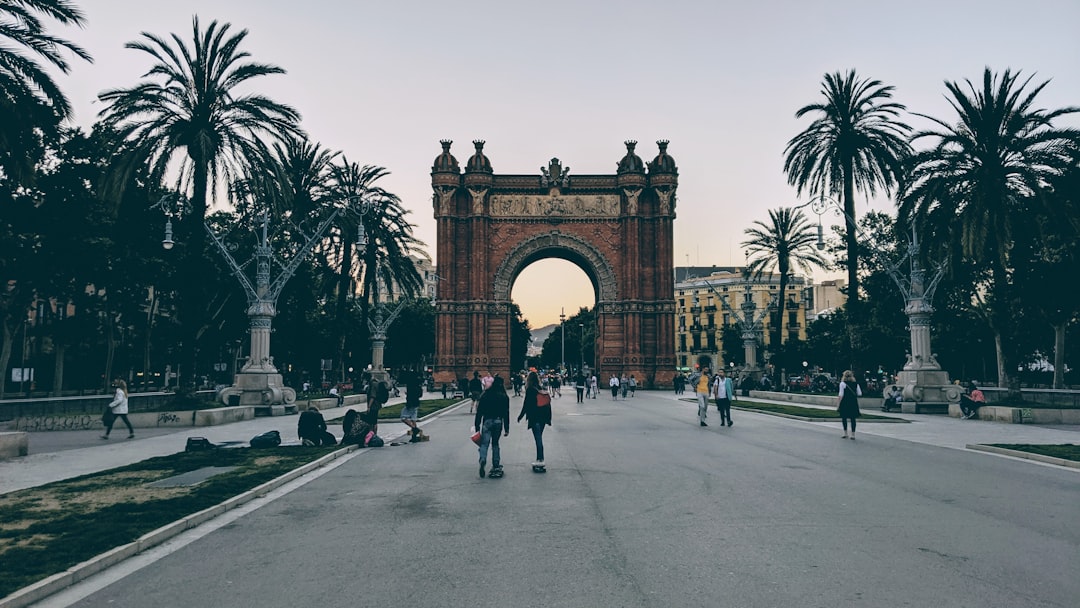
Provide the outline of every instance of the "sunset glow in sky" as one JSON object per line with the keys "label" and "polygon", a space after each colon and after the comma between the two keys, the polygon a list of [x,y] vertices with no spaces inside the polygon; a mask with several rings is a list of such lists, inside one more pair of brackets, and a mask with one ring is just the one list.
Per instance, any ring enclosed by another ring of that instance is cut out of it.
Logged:
{"label": "sunset glow in sky", "polygon": [[[1080,105],[1080,3],[1075,0],[914,0],[895,4],[850,0],[730,2],[690,0],[600,2],[591,0],[532,2],[497,0],[358,2],[322,0],[190,0],[185,2],[77,1],[89,21],[83,31],[49,24],[50,33],[75,41],[95,56],[93,65],[75,61],[72,73],[57,79],[76,107],[76,122],[89,127],[102,106],[95,98],[103,89],[133,86],[151,65],[147,54],[122,48],[143,31],[190,40],[192,15],[251,30],[243,48],[257,61],[283,66],[287,75],[256,79],[258,91],[299,110],[310,138],[358,163],[380,165],[392,172],[380,185],[402,197],[420,239],[436,250],[429,173],[441,139],[454,139],[453,151],[462,165],[472,153],[471,140],[481,138],[496,173],[536,173],[555,156],[575,174],[611,174],[625,152],[624,139],[638,140],[638,154],[647,161],[656,155],[656,139],[667,139],[680,171],[675,230],[675,264],[724,265],[741,264],[743,231],[773,208],[801,203],[782,171],[784,146],[811,121],[793,118],[798,107],[818,101],[823,74],[851,69],[896,87],[895,100],[917,112],[951,120],[955,115],[945,100],[944,80],[979,79],[986,65],[999,72],[1009,68],[1052,81],[1039,98],[1040,108]],[[558,321],[559,312],[593,304],[592,286],[583,272],[562,261],[541,261],[525,269],[512,293],[534,328]],[[893,211],[892,201],[879,200],[858,206],[861,213],[872,208]],[[926,126],[925,120],[910,116],[911,126]]]}

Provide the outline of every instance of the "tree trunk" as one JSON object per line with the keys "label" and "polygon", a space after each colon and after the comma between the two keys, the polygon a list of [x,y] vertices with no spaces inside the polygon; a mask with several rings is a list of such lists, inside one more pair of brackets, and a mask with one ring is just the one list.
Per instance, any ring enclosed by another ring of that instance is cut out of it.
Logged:
{"label": "tree trunk", "polygon": [[778,297],[778,318],[776,334],[776,342],[773,351],[778,352],[782,344],[783,340],[784,317],[786,305],[786,301],[787,275],[786,268],[781,267],[780,288],[780,293]]}
{"label": "tree trunk", "polygon": [[60,396],[62,391],[65,359],[66,345],[61,343],[54,343],[54,378],[52,392],[53,396]]}
{"label": "tree trunk", "polygon": [[860,315],[857,238],[855,214],[855,197],[852,161],[848,159],[843,164],[843,200],[845,219],[845,238],[847,253],[847,279],[848,283],[847,300],[845,307],[847,314],[847,324],[849,343],[851,349],[849,367],[854,370],[859,368],[854,360],[857,355],[859,342],[857,331]]}
{"label": "tree trunk", "polygon": [[2,398],[6,389],[6,382],[8,366],[11,358],[13,346],[14,334],[6,320],[0,322],[3,334],[2,339],[2,347],[0,347],[0,398]]}
{"label": "tree trunk", "polygon": [[1053,325],[1055,339],[1053,388],[1058,389],[1064,388],[1064,374],[1065,362],[1064,358],[1065,352],[1065,336],[1068,323],[1066,321]]}

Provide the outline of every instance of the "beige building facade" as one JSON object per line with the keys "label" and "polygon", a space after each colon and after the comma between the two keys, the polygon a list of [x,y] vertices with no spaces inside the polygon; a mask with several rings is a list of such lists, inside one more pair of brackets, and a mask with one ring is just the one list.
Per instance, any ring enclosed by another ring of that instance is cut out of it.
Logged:
{"label": "beige building facade", "polygon": [[[758,335],[759,356],[768,351],[775,326],[778,322],[778,309],[768,309],[780,296],[779,275],[770,273],[746,280],[744,267],[713,267],[709,268],[677,268],[675,290],[676,313],[675,317],[676,359],[678,368],[684,371],[692,370],[701,356],[708,356],[714,368],[728,365],[723,353],[743,353],[740,319],[759,320],[761,330]],[[785,317],[783,342],[793,339],[805,340],[808,308],[812,293],[805,277],[793,276],[786,287]],[[735,344],[723,344],[724,328],[733,328],[739,337]],[[752,318],[748,318],[742,306],[748,296],[755,306]]]}

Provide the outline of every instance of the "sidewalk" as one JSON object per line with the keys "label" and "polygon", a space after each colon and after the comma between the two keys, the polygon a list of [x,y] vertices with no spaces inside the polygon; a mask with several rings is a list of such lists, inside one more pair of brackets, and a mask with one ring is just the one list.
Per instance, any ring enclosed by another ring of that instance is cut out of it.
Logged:
{"label": "sidewalk", "polygon": [[[922,414],[886,413],[873,408],[862,413],[886,416],[908,420],[910,424],[884,424],[867,421],[858,421],[858,434],[881,436],[948,448],[963,449],[970,444],[1002,443],[1023,444],[1047,444],[1080,443],[1080,425],[1030,425],[1010,424],[977,420],[963,420],[942,415]],[[807,405],[760,398],[742,398],[748,400],[780,405],[795,405],[806,408],[829,410],[833,407]],[[840,428],[840,421],[832,422],[805,422],[811,425]],[[732,407],[739,407],[739,401],[734,401]]]}
{"label": "sidewalk", "polygon": [[[30,439],[30,452],[28,456],[0,461],[0,494],[6,493],[126,465],[150,458],[184,451],[188,437],[206,437],[211,443],[240,442],[245,445],[253,437],[266,431],[279,430],[284,445],[299,443],[296,433],[298,414],[273,417],[262,417],[251,420],[215,426],[168,429],[136,429],[135,439],[126,439],[126,429],[114,430],[113,437],[106,441],[99,438],[101,429],[69,432],[80,436],[75,440],[91,446],[72,449],[57,448],[55,440],[47,452],[35,450],[35,436],[54,434],[49,432],[32,433]],[[395,420],[386,420],[379,423],[379,433],[387,443],[404,436],[407,426]],[[326,420],[343,417],[348,409],[366,411],[366,402],[340,407],[320,409]],[[405,401],[403,395],[389,399],[388,405],[395,405]],[[331,425],[330,429],[340,441],[340,426]],[[302,410],[306,408],[306,402],[297,401]]]}

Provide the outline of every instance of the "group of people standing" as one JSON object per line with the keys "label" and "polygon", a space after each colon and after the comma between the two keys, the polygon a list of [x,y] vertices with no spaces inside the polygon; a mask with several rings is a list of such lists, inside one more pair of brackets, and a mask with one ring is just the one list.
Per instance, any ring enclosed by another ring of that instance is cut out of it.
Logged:
{"label": "group of people standing", "polygon": [[706,365],[702,365],[699,370],[691,374],[686,382],[694,389],[698,402],[698,412],[699,426],[704,427],[709,426],[706,422],[709,399],[713,398],[721,418],[720,426],[733,426],[731,416],[731,402],[735,399],[733,383],[730,378],[726,377],[725,369],[719,369],[715,375],[710,374],[710,368]]}
{"label": "group of people standing", "polygon": [[[488,454],[490,449],[492,467],[490,472],[496,476],[501,476],[502,472],[500,445],[500,437],[508,437],[510,430],[509,398],[506,392],[503,379],[497,375],[479,397],[474,419],[474,426],[481,434],[479,444],[479,475],[482,479],[488,473],[486,469]],[[527,427],[533,434],[536,450],[536,460],[532,463],[533,467],[544,467],[544,455],[543,434],[545,427],[551,425],[551,394],[542,387],[539,376],[536,372],[530,372],[526,378],[524,397],[522,407],[517,417],[519,423],[524,417],[527,423]]]}
{"label": "group of people standing", "polygon": [[609,387],[613,399],[617,400],[620,393],[624,399],[635,396],[637,385],[636,377],[631,374],[628,378],[625,374],[620,377],[612,373],[609,379]]}

